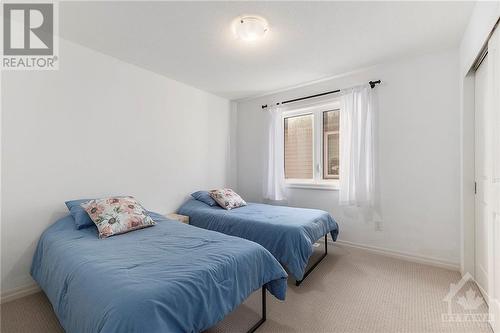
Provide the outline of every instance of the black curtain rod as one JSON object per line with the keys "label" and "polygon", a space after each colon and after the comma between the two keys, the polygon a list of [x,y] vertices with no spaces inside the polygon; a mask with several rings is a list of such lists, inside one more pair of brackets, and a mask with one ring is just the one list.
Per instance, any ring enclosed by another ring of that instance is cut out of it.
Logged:
{"label": "black curtain rod", "polygon": [[[299,98],[284,101],[280,103],[276,103],[276,105],[285,104],[303,100],[322,96],[334,93],[337,93],[341,91],[340,89],[336,90],[335,90],[317,94]],[[370,87],[373,89],[376,85],[381,83],[381,80],[377,80],[375,81],[369,81]],[[262,109],[264,109],[268,107],[267,103],[266,105],[262,105]]]}

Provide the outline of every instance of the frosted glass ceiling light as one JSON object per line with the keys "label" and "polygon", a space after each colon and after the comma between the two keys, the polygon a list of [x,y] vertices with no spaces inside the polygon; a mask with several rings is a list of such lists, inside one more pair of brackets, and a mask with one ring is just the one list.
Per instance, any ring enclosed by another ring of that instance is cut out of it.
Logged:
{"label": "frosted glass ceiling light", "polygon": [[260,17],[254,16],[243,16],[236,19],[233,24],[233,28],[234,32],[238,38],[244,41],[251,42],[255,41],[259,39],[263,38],[269,29],[268,25],[266,20]]}

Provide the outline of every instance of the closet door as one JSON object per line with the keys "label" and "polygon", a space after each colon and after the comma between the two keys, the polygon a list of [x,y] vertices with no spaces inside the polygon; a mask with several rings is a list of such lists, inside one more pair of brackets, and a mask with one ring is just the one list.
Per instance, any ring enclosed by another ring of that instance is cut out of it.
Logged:
{"label": "closet door", "polygon": [[492,218],[489,239],[489,278],[488,276],[489,284],[488,290],[490,315],[493,319],[491,325],[495,333],[500,333],[500,30],[498,27],[491,37],[488,44],[489,58],[488,66],[489,104],[488,108],[490,111],[490,125],[492,136],[491,155],[492,153],[492,175],[490,187],[490,193],[492,205],[491,210]]}
{"label": "closet door", "polygon": [[488,255],[489,247],[489,231],[491,223],[492,202],[489,193],[489,185],[491,182],[491,145],[489,125],[491,120],[489,120],[488,99],[488,55],[486,57],[476,71],[475,78],[475,177],[476,185],[475,208],[475,279],[486,299],[488,293],[489,259]]}

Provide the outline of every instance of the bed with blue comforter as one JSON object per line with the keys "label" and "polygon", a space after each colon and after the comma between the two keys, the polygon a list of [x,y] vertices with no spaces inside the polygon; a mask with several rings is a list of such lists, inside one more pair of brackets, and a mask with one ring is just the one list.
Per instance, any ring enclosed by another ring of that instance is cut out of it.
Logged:
{"label": "bed with blue comforter", "polygon": [[32,276],[47,295],[63,328],[70,333],[87,332],[199,332],[214,325],[246,299],[250,294],[264,285],[276,297],[281,300],[285,298],[287,274],[273,256],[260,245],[218,233],[194,227],[166,219],[159,214],[150,214],[158,225],[105,239],[98,239],[96,227],[76,230],[72,216],[60,219],[43,233],[36,248],[31,270]]}
{"label": "bed with blue comforter", "polygon": [[284,265],[296,280],[302,280],[307,264],[313,252],[313,244],[323,236],[329,233],[335,242],[339,231],[337,223],[327,212],[321,210],[268,205],[268,204],[249,203],[245,206],[230,210],[226,210],[218,206],[210,206],[198,200],[190,199],[179,208],[178,213],[190,217],[190,224],[196,226],[253,241],[263,246],[273,254],[278,261]]}

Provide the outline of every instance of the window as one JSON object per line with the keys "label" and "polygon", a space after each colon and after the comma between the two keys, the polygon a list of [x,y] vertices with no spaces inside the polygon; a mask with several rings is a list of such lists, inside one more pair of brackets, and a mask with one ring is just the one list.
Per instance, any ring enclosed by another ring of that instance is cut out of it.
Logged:
{"label": "window", "polygon": [[340,114],[339,110],[323,111],[323,179],[339,179],[339,114]]}
{"label": "window", "polygon": [[285,179],[313,179],[313,114],[308,114],[306,115],[295,116],[284,118],[284,125],[285,157]]}
{"label": "window", "polygon": [[338,182],[339,176],[339,126],[340,114],[338,100],[325,105],[286,112],[283,117],[284,133],[284,166],[285,180],[290,186],[307,187],[330,187]]}

